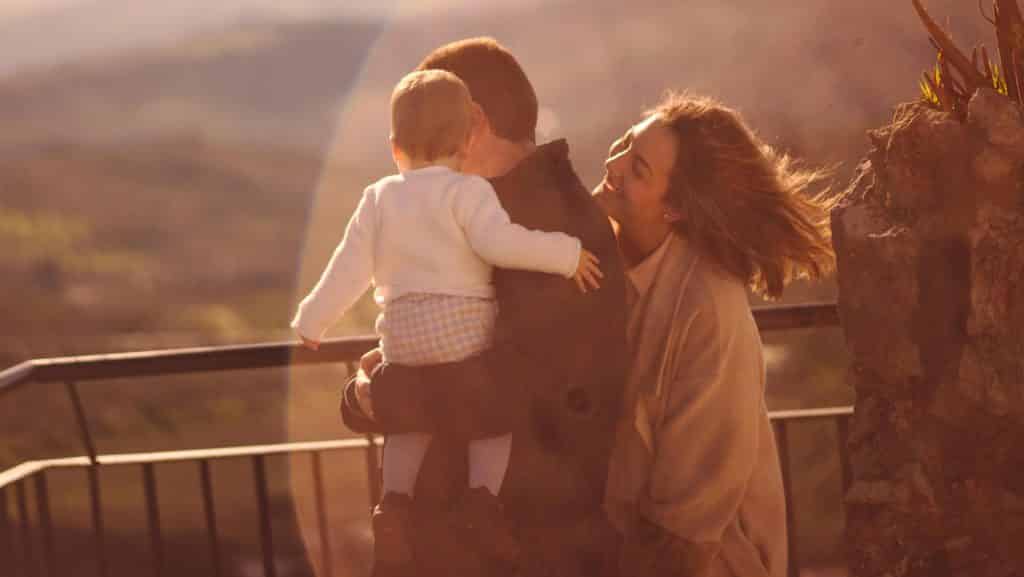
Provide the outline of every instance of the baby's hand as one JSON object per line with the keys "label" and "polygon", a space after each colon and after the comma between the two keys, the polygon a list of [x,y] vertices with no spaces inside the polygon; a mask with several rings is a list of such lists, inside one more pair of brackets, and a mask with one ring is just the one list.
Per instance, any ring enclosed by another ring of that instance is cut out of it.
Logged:
{"label": "baby's hand", "polygon": [[588,286],[595,290],[600,287],[600,283],[599,279],[603,278],[603,274],[598,266],[600,262],[598,258],[592,253],[582,248],[576,272],[573,277],[580,291],[584,293],[588,292]]}
{"label": "baby's hand", "polygon": [[308,349],[313,351],[317,351],[321,343],[318,341],[311,340],[300,334],[299,336],[302,346]]}
{"label": "baby's hand", "polygon": [[364,372],[367,376],[373,373],[374,369],[383,361],[383,356],[380,348],[374,348],[360,357],[359,370]]}

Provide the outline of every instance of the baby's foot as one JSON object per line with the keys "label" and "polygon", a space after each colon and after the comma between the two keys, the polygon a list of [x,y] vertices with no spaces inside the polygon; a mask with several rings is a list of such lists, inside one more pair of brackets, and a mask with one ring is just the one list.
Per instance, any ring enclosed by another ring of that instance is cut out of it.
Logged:
{"label": "baby's foot", "polygon": [[374,551],[375,561],[378,565],[387,566],[405,565],[412,562],[413,554],[409,534],[411,530],[411,500],[409,496],[399,493],[388,492],[374,509],[371,520],[374,537]]}

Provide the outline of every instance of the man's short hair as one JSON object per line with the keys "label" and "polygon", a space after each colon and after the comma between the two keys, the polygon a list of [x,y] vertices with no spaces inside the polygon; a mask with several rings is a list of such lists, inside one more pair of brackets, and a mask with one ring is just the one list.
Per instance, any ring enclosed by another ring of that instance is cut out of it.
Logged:
{"label": "man's short hair", "polygon": [[391,137],[394,144],[407,155],[418,160],[431,161],[460,153],[468,140],[472,127],[472,100],[468,88],[455,74],[442,70],[423,70],[410,73],[399,81],[393,91],[391,101],[392,127]]}
{"label": "man's short hair", "polygon": [[428,55],[418,66],[417,70],[440,69],[454,73],[466,84],[475,102],[483,109],[495,134],[504,139],[515,142],[529,141],[534,143],[538,114],[538,102],[536,94],[524,71],[511,53],[491,37],[480,37],[461,40],[441,46]]}

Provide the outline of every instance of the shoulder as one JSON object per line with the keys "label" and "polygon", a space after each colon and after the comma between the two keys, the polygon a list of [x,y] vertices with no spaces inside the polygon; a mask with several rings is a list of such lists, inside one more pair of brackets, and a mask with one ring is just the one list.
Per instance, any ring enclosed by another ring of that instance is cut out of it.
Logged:
{"label": "shoulder", "polygon": [[681,316],[692,324],[693,331],[705,337],[728,340],[732,340],[732,335],[749,329],[748,324],[752,324],[751,310],[746,288],[740,280],[709,261],[704,257],[698,257],[691,277],[684,290],[679,305]]}
{"label": "shoulder", "polygon": [[461,190],[465,191],[474,192],[484,191],[493,194],[494,190],[492,184],[486,179],[477,175],[458,173],[453,173],[452,180],[455,185]]}
{"label": "shoulder", "polygon": [[386,176],[367,186],[364,190],[364,196],[377,200],[383,194],[390,194],[396,191],[400,190],[409,186],[408,182],[403,175],[399,173]]}
{"label": "shoulder", "polygon": [[489,181],[479,176],[459,173],[453,173],[450,177],[450,185],[455,191],[455,202],[464,208],[489,206],[500,204],[493,188]]}

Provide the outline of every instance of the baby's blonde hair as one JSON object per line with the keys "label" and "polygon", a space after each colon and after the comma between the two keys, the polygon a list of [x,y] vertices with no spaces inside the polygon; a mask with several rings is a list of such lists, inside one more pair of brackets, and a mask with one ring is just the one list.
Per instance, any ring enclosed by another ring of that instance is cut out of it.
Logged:
{"label": "baby's blonde hair", "polygon": [[399,149],[412,158],[425,161],[430,161],[455,155],[461,152],[469,137],[472,125],[472,101],[469,90],[459,78],[450,72],[439,70],[414,71],[402,78],[395,87],[391,97],[392,120],[392,141]]}

